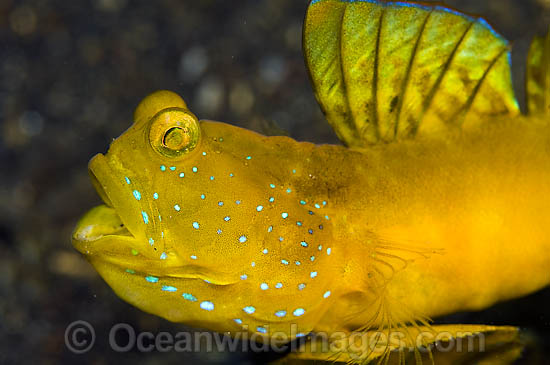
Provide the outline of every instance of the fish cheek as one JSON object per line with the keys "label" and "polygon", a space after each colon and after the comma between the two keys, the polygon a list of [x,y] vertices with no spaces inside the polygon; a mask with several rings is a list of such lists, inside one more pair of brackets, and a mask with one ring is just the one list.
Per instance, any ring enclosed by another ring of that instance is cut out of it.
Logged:
{"label": "fish cheek", "polygon": [[[159,316],[174,322],[184,322],[190,324],[199,323],[204,316],[204,311],[198,309],[197,297],[188,293],[199,293],[201,282],[197,280],[191,280],[156,277],[138,269],[125,268],[102,260],[90,258],[90,262],[106,282],[120,298],[143,311]],[[185,288],[186,292],[182,293],[181,288]]]}

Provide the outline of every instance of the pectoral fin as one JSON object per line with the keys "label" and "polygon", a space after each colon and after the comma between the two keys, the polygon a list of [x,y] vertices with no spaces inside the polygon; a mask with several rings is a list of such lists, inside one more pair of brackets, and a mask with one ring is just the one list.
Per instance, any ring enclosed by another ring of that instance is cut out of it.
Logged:
{"label": "pectoral fin", "polygon": [[344,143],[352,147],[362,147],[366,145],[422,135],[433,135],[449,128],[465,128],[482,123],[488,116],[517,115],[519,111],[511,81],[509,44],[482,19],[470,17],[449,9],[405,2],[315,0],[310,3],[304,24],[303,45],[306,62],[316,97],[329,122]]}
{"label": "pectoral fin", "polygon": [[[352,334],[329,344],[320,337],[304,344],[304,347],[278,362],[295,364],[322,361],[334,363],[365,363],[373,361],[375,363],[413,363],[420,364],[424,363],[447,364],[478,363],[491,364],[509,364],[520,357],[524,345],[520,339],[518,328],[478,325],[438,325],[427,327],[409,327],[405,334],[389,339],[374,332],[365,332],[358,336]],[[388,347],[390,352],[386,351]]]}

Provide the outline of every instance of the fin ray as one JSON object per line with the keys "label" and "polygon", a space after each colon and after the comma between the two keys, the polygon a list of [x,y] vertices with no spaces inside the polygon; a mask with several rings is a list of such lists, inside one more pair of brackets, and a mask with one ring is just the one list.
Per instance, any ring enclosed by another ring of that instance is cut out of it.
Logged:
{"label": "fin ray", "polygon": [[[444,8],[405,2],[386,2],[371,0],[315,0],[310,3],[304,24],[304,52],[315,95],[330,124],[344,143],[352,147],[362,147],[381,142],[389,142],[418,135],[435,135],[447,129],[479,124],[489,116],[518,115],[519,109],[512,87],[510,67],[508,42],[494,31],[485,21]],[[338,64],[338,69],[324,72],[326,64]]]}
{"label": "fin ray", "polygon": [[529,114],[533,114],[550,115],[550,27],[545,37],[535,37],[531,45],[528,56],[526,84],[527,98],[527,109]]}
{"label": "fin ray", "polygon": [[424,20],[414,46],[412,55],[406,71],[401,93],[402,97],[398,101],[395,125],[394,130],[394,138],[396,138],[399,130],[402,111],[403,106],[405,98],[406,98],[411,76],[413,66],[417,56],[420,42],[425,31],[429,20],[432,14],[432,11],[430,11]]}

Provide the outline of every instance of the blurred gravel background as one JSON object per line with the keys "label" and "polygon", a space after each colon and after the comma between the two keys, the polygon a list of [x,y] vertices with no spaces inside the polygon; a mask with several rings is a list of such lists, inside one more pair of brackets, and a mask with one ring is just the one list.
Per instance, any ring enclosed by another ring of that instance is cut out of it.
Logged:
{"label": "blurred gravel background", "polygon": [[[143,313],[120,300],[71,246],[70,235],[77,220],[86,210],[100,202],[89,181],[86,164],[95,153],[105,152],[111,139],[129,127],[134,108],[143,97],[157,89],[169,89],[180,93],[199,118],[225,121],[268,134],[287,132],[293,138],[321,143],[337,142],[315,103],[304,67],[301,52],[301,26],[307,0],[251,0],[233,1],[211,0],[192,1],[178,0],[138,1],[122,0],[0,0],[0,363],[32,363],[48,364],[78,362],[85,364],[131,363],[166,364],[198,361],[211,363],[254,362],[262,359],[248,354],[209,353],[117,353],[109,349],[108,332],[115,323],[130,323],[137,331],[176,332],[186,328]],[[514,43],[514,65],[518,94],[522,96],[523,64],[528,42],[535,33],[542,33],[550,23],[550,0],[456,0],[444,2],[461,10],[482,15]],[[515,324],[523,327],[540,343],[532,352],[533,359],[550,356],[550,289],[481,313],[456,315],[451,319],[474,323]],[[73,355],[63,343],[66,325],[77,319],[87,320],[95,327],[98,341],[91,351],[83,355]]]}

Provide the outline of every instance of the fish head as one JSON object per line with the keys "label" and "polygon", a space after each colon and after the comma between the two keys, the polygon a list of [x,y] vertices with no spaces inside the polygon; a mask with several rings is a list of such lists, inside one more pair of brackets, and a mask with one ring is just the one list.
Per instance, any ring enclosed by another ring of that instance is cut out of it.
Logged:
{"label": "fish head", "polygon": [[[267,137],[228,124],[198,120],[187,108],[184,101],[174,93],[162,91],[148,96],[136,109],[133,126],[112,142],[107,153],[95,155],[89,163],[89,171],[93,184],[104,204],[89,211],[80,221],[73,234],[73,245],[84,254],[118,295],[147,311],[178,321],[192,322],[194,311],[172,315],[161,314],[174,309],[169,300],[162,301],[146,281],[161,280],[169,290],[207,284],[234,288],[225,293],[229,296],[244,292],[243,285],[251,285],[258,291],[268,279],[277,276],[278,285],[298,286],[298,277],[311,278],[315,257],[310,251],[319,252],[316,245],[306,243],[307,227],[321,227],[325,219],[306,208],[289,183],[275,179],[285,170],[289,177],[297,173],[291,170],[292,160],[273,158],[281,154],[297,154],[290,148],[295,142],[284,136],[267,143]],[[153,298],[156,306],[143,303],[143,298]],[[192,296],[205,291],[197,287]],[[166,306],[165,310],[159,311],[157,306]],[[147,294],[136,294],[144,289]],[[299,267],[298,259],[305,263]]]}

